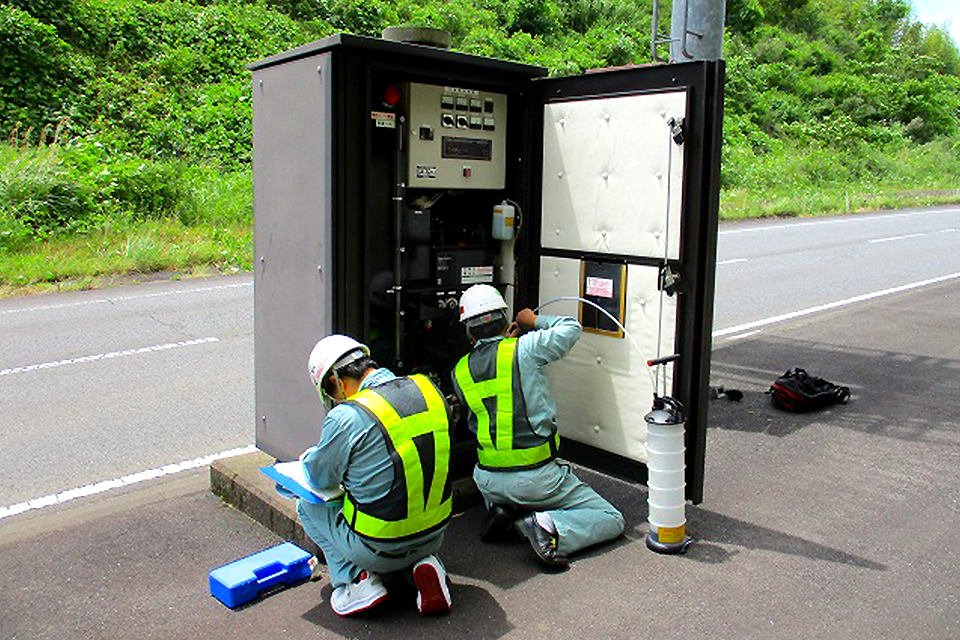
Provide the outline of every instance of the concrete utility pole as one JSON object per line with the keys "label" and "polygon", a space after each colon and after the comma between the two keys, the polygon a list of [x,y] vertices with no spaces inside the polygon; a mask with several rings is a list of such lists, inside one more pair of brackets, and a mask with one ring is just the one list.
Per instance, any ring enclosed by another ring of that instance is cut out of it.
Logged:
{"label": "concrete utility pole", "polygon": [[694,60],[717,60],[722,58],[723,36],[725,20],[725,0],[674,0],[672,12],[670,62],[684,62]]}

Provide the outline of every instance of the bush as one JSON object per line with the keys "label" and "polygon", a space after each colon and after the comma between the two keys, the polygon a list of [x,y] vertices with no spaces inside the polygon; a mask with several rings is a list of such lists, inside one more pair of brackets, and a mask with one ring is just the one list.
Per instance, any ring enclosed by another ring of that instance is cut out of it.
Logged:
{"label": "bush", "polygon": [[193,220],[192,201],[185,177],[185,166],[173,163],[125,163],[114,165],[109,171],[109,181],[106,191],[111,201],[110,205],[123,215],[135,221],[156,220],[168,217],[189,220]]}
{"label": "bush", "polygon": [[74,0],[5,0],[5,4],[19,9],[28,13],[41,22],[58,27],[65,27],[75,16],[75,5]]}
{"label": "bush", "polygon": [[48,150],[22,150],[5,147],[3,151],[4,163],[0,172],[0,233],[3,244],[8,247],[20,245],[30,239],[42,239],[57,235],[86,231],[97,222],[96,207],[87,187],[69,175],[56,161]]}
{"label": "bush", "polygon": [[546,35],[554,32],[560,27],[561,13],[554,0],[510,0],[509,5],[509,18],[506,27],[509,32],[523,31],[532,35]]}
{"label": "bush", "polygon": [[71,47],[61,40],[52,26],[44,24],[31,15],[15,7],[0,4],[0,117],[0,129],[5,134],[18,120],[33,126],[55,122],[65,115],[71,115],[77,96],[77,87],[82,83],[84,72]]}

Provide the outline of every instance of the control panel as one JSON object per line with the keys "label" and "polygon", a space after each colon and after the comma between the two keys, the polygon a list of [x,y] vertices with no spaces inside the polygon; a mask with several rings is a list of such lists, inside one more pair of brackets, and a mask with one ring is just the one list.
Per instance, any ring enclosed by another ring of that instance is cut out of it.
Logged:
{"label": "control panel", "polygon": [[413,188],[465,189],[503,189],[505,185],[507,105],[507,95],[455,87],[410,83],[404,92],[408,100],[409,128],[408,185]]}

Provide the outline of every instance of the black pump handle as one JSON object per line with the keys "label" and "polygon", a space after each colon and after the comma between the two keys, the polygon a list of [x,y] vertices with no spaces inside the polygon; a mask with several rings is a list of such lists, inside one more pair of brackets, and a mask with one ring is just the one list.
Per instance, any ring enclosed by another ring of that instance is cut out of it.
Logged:
{"label": "black pump handle", "polygon": [[677,360],[680,358],[680,354],[674,354],[672,355],[652,360],[648,360],[647,363],[648,366],[655,366],[669,363]]}

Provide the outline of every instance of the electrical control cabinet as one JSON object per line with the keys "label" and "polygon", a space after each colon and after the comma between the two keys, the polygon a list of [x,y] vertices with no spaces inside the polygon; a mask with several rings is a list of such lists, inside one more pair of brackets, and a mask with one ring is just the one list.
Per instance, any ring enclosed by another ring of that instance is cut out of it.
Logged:
{"label": "electrical control cabinet", "polygon": [[505,185],[507,120],[507,95],[459,87],[414,83],[405,84],[404,96],[409,100],[408,185],[413,188],[450,189],[503,189]]}
{"label": "electrical control cabinet", "polygon": [[[546,69],[421,46],[341,34],[254,63],[255,367],[257,447],[279,458],[291,459],[318,440],[324,412],[306,374],[306,358],[317,339],[332,333],[346,333],[369,345],[375,361],[399,374],[426,373],[448,394],[452,368],[471,347],[459,322],[459,297],[471,284],[488,283],[500,289],[514,313],[527,306],[547,315],[573,315],[585,326],[584,334],[566,357],[546,368],[557,404],[562,458],[636,482],[646,481],[646,432],[643,420],[655,393],[680,399],[686,413],[686,496],[697,503],[702,497],[718,199],[723,62],[703,62],[609,70],[565,78],[546,78]],[[461,417],[455,436],[455,477],[468,476],[475,460],[475,441]],[[653,372],[645,361],[675,353],[680,359]]]}

